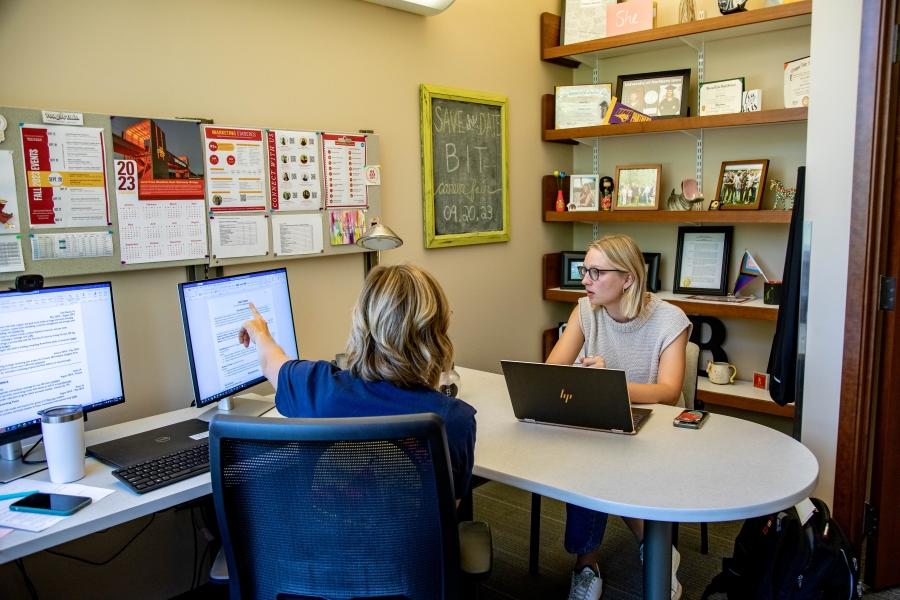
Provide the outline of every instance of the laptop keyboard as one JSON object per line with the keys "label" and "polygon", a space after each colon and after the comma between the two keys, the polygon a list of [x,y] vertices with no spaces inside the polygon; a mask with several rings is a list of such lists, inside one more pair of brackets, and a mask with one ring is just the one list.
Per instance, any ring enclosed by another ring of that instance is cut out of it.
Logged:
{"label": "laptop keyboard", "polygon": [[140,495],[206,472],[210,471],[208,443],[197,446],[163,456],[125,468],[112,471],[113,475],[130,489]]}
{"label": "laptop keyboard", "polygon": [[648,415],[644,414],[633,414],[633,425],[635,430],[638,428],[641,423],[645,420]]}

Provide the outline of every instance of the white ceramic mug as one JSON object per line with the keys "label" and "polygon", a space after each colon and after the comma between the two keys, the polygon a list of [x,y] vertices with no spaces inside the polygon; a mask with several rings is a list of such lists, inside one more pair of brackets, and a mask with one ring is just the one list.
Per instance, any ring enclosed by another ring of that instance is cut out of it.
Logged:
{"label": "white ceramic mug", "polygon": [[710,382],[716,384],[729,384],[734,382],[737,374],[737,370],[735,366],[725,362],[715,362],[709,361],[706,371],[708,372]]}
{"label": "white ceramic mug", "polygon": [[68,483],[82,479],[85,475],[85,449],[83,412],[81,405],[51,407],[40,411],[43,440],[50,478],[53,483]]}

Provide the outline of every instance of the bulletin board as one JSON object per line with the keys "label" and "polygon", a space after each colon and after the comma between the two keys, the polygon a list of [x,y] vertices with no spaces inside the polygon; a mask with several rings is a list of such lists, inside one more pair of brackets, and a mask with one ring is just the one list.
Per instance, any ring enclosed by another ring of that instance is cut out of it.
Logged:
{"label": "bulletin board", "polygon": [[[267,231],[269,238],[269,251],[268,255],[233,258],[219,258],[214,254],[210,254],[209,265],[215,267],[259,263],[269,263],[301,258],[309,258],[357,253],[367,251],[354,244],[331,245],[330,240],[331,216],[338,211],[330,210],[277,212],[271,209],[271,199],[266,210]],[[321,217],[323,236],[323,248],[321,253],[278,256],[275,250],[273,228],[275,217],[283,214],[317,214]],[[366,226],[370,225],[373,219],[381,219],[381,202],[380,185],[367,186],[368,208],[358,208],[366,212]],[[380,165],[380,145],[379,136],[375,134],[365,134],[365,150],[367,165]],[[319,173],[320,181],[324,179],[324,171],[327,167],[327,162],[320,160]],[[216,220],[215,214],[210,221],[210,236]],[[227,215],[236,214],[251,214],[249,213],[226,213]],[[208,143],[204,138],[204,144]],[[351,134],[357,136],[361,134]]]}
{"label": "bulletin board", "polygon": [[[39,125],[43,123],[41,110],[0,106],[0,113],[8,122],[4,140],[0,145],[0,150],[12,151],[15,174],[22,248],[26,273],[40,274],[46,277],[56,277],[190,265],[207,263],[208,259],[198,259],[135,264],[122,264],[118,235],[119,223],[116,206],[113,171],[113,138],[109,114],[83,113],[83,126],[103,129],[106,164],[106,187],[109,200],[109,225],[103,227],[51,228],[32,228],[29,223],[28,212],[28,192],[25,179],[25,171],[20,123]],[[32,260],[31,234],[50,234],[100,232],[111,232],[113,250],[112,256],[104,257]],[[0,281],[12,280],[22,272],[0,273]]]}
{"label": "bulletin board", "polygon": [[[269,251],[265,255],[230,258],[219,257],[211,252],[211,229],[217,216],[205,209],[213,205],[206,188],[204,217],[206,232],[206,251],[202,258],[132,263],[122,257],[119,237],[121,232],[116,196],[116,177],[114,161],[114,133],[121,137],[122,131],[114,132],[110,114],[79,113],[83,116],[83,128],[101,128],[105,153],[105,179],[109,210],[108,225],[85,227],[30,227],[28,195],[20,124],[43,125],[42,110],[0,106],[0,114],[8,123],[4,141],[0,142],[0,151],[10,151],[12,155],[19,218],[21,245],[25,268],[24,273],[40,274],[46,277],[57,277],[208,264],[216,267],[240,264],[266,263],[293,259],[366,252],[355,244],[332,245],[330,235],[332,210],[273,211],[268,180],[264,189],[266,201],[265,208],[253,214],[266,216],[266,230]],[[32,256],[33,234],[104,233],[110,236],[112,243],[112,256],[34,260]],[[316,214],[322,222],[323,243],[321,252],[280,256],[274,251],[272,224],[275,215]],[[365,211],[365,228],[381,216],[381,198],[379,185],[366,186],[368,206],[358,208]],[[379,136],[365,133],[365,160],[368,165],[379,165]],[[0,281],[9,281],[24,272],[0,273]],[[325,166],[321,160],[317,171],[321,180]],[[197,121],[184,121],[195,124],[202,132],[203,126]],[[358,138],[361,134],[341,134]],[[155,151],[164,152],[147,144]],[[287,125],[290,130],[299,128]],[[245,214],[238,212],[229,215]]]}

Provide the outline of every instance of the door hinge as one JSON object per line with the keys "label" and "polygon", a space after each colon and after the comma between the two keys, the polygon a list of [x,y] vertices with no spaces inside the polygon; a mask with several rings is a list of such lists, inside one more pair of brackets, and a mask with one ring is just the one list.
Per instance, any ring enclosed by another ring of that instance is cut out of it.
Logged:
{"label": "door hinge", "polygon": [[879,310],[884,310],[893,311],[895,302],[896,281],[896,277],[891,277],[881,276]]}
{"label": "door hinge", "polygon": [[865,502],[864,510],[863,535],[877,537],[879,524],[880,514],[879,509]]}

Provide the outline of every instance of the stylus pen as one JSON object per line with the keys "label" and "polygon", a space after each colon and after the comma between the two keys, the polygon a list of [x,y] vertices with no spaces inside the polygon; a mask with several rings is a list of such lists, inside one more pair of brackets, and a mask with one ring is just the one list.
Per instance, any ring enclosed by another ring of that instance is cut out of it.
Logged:
{"label": "stylus pen", "polygon": [[39,493],[38,489],[31,491],[27,491],[15,493],[10,494],[0,495],[0,501],[29,496],[30,495]]}

